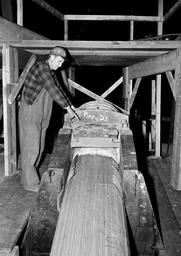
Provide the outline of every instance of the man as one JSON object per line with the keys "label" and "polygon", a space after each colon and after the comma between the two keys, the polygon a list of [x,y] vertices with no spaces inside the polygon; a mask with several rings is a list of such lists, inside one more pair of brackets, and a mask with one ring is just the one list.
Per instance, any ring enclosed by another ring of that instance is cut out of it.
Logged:
{"label": "man", "polygon": [[67,60],[67,51],[62,47],[55,47],[50,50],[50,54],[46,60],[36,61],[34,65],[31,68],[24,83],[19,112],[20,134],[21,165],[22,167],[21,182],[26,190],[34,191],[38,191],[38,187],[40,180],[37,170],[38,165],[44,149],[46,131],[48,127],[51,115],[53,100],[55,101],[72,116],[76,116],[75,110],[69,98],[63,90],[56,77],[54,71],[62,67],[63,63]]}

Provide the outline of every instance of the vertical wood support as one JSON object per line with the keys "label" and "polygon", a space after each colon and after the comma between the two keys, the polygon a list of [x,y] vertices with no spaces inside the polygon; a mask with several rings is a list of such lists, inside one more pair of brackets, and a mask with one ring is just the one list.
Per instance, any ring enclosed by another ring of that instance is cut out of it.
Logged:
{"label": "vertical wood support", "polygon": [[156,108],[156,85],[155,80],[152,80],[151,83],[151,130],[149,142],[149,149],[150,151],[154,150],[155,146],[156,139],[155,138],[156,135],[155,130],[155,124]]}
{"label": "vertical wood support", "polygon": [[130,22],[130,40],[133,40],[134,36],[134,22],[132,19]]}
{"label": "vertical wood support", "polygon": [[66,18],[64,21],[64,40],[68,40],[68,21]]}
{"label": "vertical wood support", "polygon": [[[163,0],[158,0],[158,16],[162,18],[163,18]],[[157,35],[162,35],[163,33],[163,21],[159,21],[157,24]]]}
{"label": "vertical wood support", "polygon": [[156,135],[155,152],[155,156],[160,157],[161,153],[161,75],[157,75],[156,78]]}
{"label": "vertical wood support", "polygon": [[131,87],[129,78],[128,73],[128,67],[125,67],[123,70],[123,98],[122,96],[123,100],[123,108],[129,112],[129,108],[130,94],[130,88],[131,90],[130,86]]}
{"label": "vertical wood support", "polygon": [[8,45],[3,45],[2,55],[3,55],[3,64],[2,68],[3,76],[3,113],[4,135],[4,156],[5,172],[5,176],[8,176],[13,174],[17,169],[17,132],[16,111],[16,102],[11,105],[12,106],[9,105],[7,100],[10,93],[12,89],[8,84],[16,81],[18,77],[18,54],[17,49],[13,48]]}
{"label": "vertical wood support", "polygon": [[17,0],[17,24],[21,26],[23,26],[23,0]]}
{"label": "vertical wood support", "polygon": [[134,22],[132,19],[130,22],[130,40],[133,40],[134,38]]}
{"label": "vertical wood support", "polygon": [[175,101],[175,113],[174,130],[173,143],[172,164],[171,171],[170,184],[177,190],[181,190],[181,50],[178,50],[178,55],[176,63],[175,78],[175,89],[176,91],[175,96],[176,94]]}
{"label": "vertical wood support", "polygon": [[[155,156],[160,157],[161,153],[161,75],[157,75],[156,78],[156,122],[156,134],[155,151]],[[163,0],[158,0],[158,16],[162,18],[163,18]],[[163,22],[161,21],[157,23],[157,35],[162,35],[163,33]]]}

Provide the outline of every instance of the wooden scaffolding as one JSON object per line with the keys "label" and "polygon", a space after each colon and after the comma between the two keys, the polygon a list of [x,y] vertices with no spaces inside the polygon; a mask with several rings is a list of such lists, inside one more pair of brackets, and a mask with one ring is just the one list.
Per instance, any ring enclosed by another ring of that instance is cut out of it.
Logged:
{"label": "wooden scaffolding", "polygon": [[[170,11],[163,16],[163,0],[158,0],[158,16],[154,17],[142,16],[130,16],[82,15],[62,15],[54,10],[43,1],[33,0],[51,12],[64,22],[64,40],[58,41],[50,40],[32,35],[28,39],[34,40],[23,40],[24,36],[17,37],[12,34],[11,39],[1,41],[0,46],[2,54],[2,71],[3,93],[4,140],[5,152],[4,150],[5,170],[5,175],[8,176],[16,172],[17,168],[17,136],[18,132],[17,115],[17,104],[16,99],[12,105],[8,104],[8,98],[14,87],[19,86],[22,82],[27,70],[27,64],[30,57],[33,53],[38,54],[47,54],[51,47],[59,45],[66,47],[74,58],[80,65],[95,66],[105,66],[109,64],[111,66],[119,66],[121,70],[120,78],[112,85],[108,89],[102,97],[104,98],[118,86],[123,86],[124,96],[124,108],[129,113],[137,93],[142,77],[155,75],[155,79],[151,83],[156,93],[155,104],[155,131],[156,140],[155,154],[158,158],[161,153],[160,139],[161,119],[160,107],[161,101],[161,74],[165,72],[176,103],[173,156],[173,160],[171,178],[171,184],[177,189],[181,190],[181,183],[180,154],[181,148],[180,143],[175,143],[179,141],[180,123],[180,65],[180,53],[181,41],[134,41],[134,22],[157,22],[157,35],[162,35],[163,24],[174,12],[180,5],[180,1],[177,2]],[[91,20],[100,21],[104,20],[113,21],[128,21],[130,25],[129,41],[72,41],[68,40],[68,22],[77,20]],[[24,68],[26,67],[19,77],[19,70]],[[70,71],[70,78],[73,78],[73,72]],[[11,33],[14,33],[12,28]]]}

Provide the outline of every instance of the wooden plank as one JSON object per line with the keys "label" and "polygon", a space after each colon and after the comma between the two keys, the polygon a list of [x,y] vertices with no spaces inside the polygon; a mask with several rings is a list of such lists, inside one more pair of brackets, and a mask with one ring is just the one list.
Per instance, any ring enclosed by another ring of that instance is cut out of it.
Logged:
{"label": "wooden plank", "polygon": [[[180,227],[171,206],[170,202],[166,193],[164,185],[157,172],[161,172],[160,165],[158,162],[162,162],[162,160],[158,158],[156,159],[157,158],[153,159],[148,160],[148,171],[149,175],[146,181],[151,200],[156,217],[157,221],[157,223],[159,223],[160,228],[160,232],[162,237],[165,250],[165,255],[170,256],[177,256],[180,254],[181,248],[181,244]],[[163,175],[169,172],[165,170],[163,171]],[[154,190],[153,192],[153,188],[154,186]]]}
{"label": "wooden plank", "polygon": [[166,76],[168,80],[171,90],[173,94],[174,99],[175,97],[175,79],[174,79],[171,71],[164,72],[166,73]]}
{"label": "wooden plank", "polygon": [[177,190],[181,190],[181,160],[180,156],[181,152],[181,142],[180,138],[181,134],[181,89],[181,78],[180,80],[181,74],[181,53],[179,52],[177,53],[179,53],[176,65],[175,76],[175,86],[176,90],[175,107],[174,129],[173,143],[172,164],[170,180],[170,184]]}
{"label": "wooden plank", "polygon": [[0,250],[6,249],[7,253],[9,250],[9,256],[10,256],[11,249],[15,246],[23,231],[27,222],[29,215],[34,203],[36,193],[24,190],[21,184],[21,177],[20,173],[17,174],[10,177],[4,177],[0,182],[0,192],[1,196],[0,203]]}
{"label": "wooden plank", "polygon": [[130,36],[130,38],[129,36],[130,40],[133,40],[134,38],[134,22],[132,19],[130,22],[130,34],[129,32]]}
{"label": "wooden plank", "polygon": [[1,28],[0,33],[0,37],[2,41],[5,40],[9,41],[10,40],[18,40],[18,41],[22,39],[27,40],[46,39],[46,37],[40,35],[30,30],[16,24],[8,20],[1,17],[0,18],[0,26]]}
{"label": "wooden plank", "polygon": [[17,0],[17,24],[21,26],[23,26],[23,0]]}
{"label": "wooden plank", "polygon": [[103,98],[105,98],[114,90],[123,82],[123,77],[120,77],[113,85],[112,84],[110,88],[109,86],[109,89],[104,92],[101,96]]}
{"label": "wooden plank", "polygon": [[64,40],[68,40],[68,21],[66,20],[64,20]]}
{"label": "wooden plank", "polygon": [[11,104],[12,104],[18,95],[23,85],[27,75],[30,69],[35,62],[37,58],[35,54],[33,54],[30,58],[28,62],[20,76],[17,82],[17,84],[12,91],[8,98],[8,103]]}
{"label": "wooden plank", "polygon": [[157,24],[157,35],[162,35],[163,33],[163,0],[158,0],[158,17],[162,18],[162,21],[159,21]]}
{"label": "wooden plank", "polygon": [[137,78],[132,92],[130,100],[130,110],[132,106],[134,102],[134,100],[135,98],[140,84],[141,80],[141,78]]}
{"label": "wooden plank", "polygon": [[123,105],[126,110],[129,111],[129,104],[128,100],[129,102],[128,93],[128,89],[130,85],[130,82],[128,78],[128,67],[124,67],[126,68],[123,68],[123,90],[122,95]]}
{"label": "wooden plank", "polygon": [[7,102],[7,98],[10,92],[11,88],[8,88],[7,85],[8,84],[15,81],[17,79],[18,73],[18,67],[17,50],[12,48],[7,45],[4,45],[3,48],[3,102],[3,116],[4,120],[3,125],[4,123],[4,151],[5,171],[5,175],[7,176],[12,174],[16,171],[17,167],[17,148],[16,127],[17,129],[16,120],[16,116],[15,105],[14,105],[10,107]]}
{"label": "wooden plank", "polygon": [[[69,20],[74,20],[72,21],[79,20],[96,21],[129,21],[131,20],[136,21],[153,22],[163,21],[162,17],[152,16],[143,16],[125,15],[86,15],[79,15],[73,14],[75,15],[70,14],[66,14],[65,16],[64,14],[64,19]],[[32,0],[34,1],[36,0]]]}
{"label": "wooden plank", "polygon": [[156,83],[154,78],[151,82],[151,121],[150,119],[151,125],[151,131],[149,135],[149,148],[150,152],[155,150],[156,132],[155,122],[156,110]]}
{"label": "wooden plank", "polygon": [[49,49],[54,46],[58,45],[61,46],[66,47],[70,50],[75,49],[81,49],[85,50],[86,48],[97,49],[102,50],[100,49],[114,50],[118,49],[131,50],[133,51],[138,49],[142,51],[147,50],[163,50],[170,51],[175,49],[181,47],[181,41],[164,41],[166,40],[160,41],[136,41],[116,41],[116,43],[112,41],[86,41],[80,40],[82,41],[74,40],[65,41],[63,40],[43,40],[36,38],[38,39],[33,40],[33,38],[30,40],[16,39],[16,35],[14,39],[12,37],[11,42],[9,42],[5,41],[2,36],[2,40],[0,43],[1,48],[3,43],[10,43],[11,46],[18,47],[26,49],[27,48],[44,48],[48,47]]}
{"label": "wooden plank", "polygon": [[133,170],[124,170],[124,182],[125,204],[128,217],[128,225],[130,225],[132,238],[135,244],[135,247],[133,251],[133,255],[145,255],[143,256],[156,255],[158,252],[158,255],[165,255],[165,252],[158,227],[156,221],[146,185],[143,175],[137,170],[131,169]]}
{"label": "wooden plank", "polygon": [[161,155],[161,75],[157,75],[156,78],[156,131],[155,148],[155,156],[160,157]]}
{"label": "wooden plank", "polygon": [[70,79],[68,79],[68,81],[72,87],[78,90],[92,98],[96,100],[100,100],[111,103],[113,105],[117,107],[115,108],[117,108],[123,113],[127,115],[128,115],[128,112],[125,110],[121,108],[113,103],[108,101],[109,100],[106,100],[100,96],[99,96],[91,91],[87,89],[79,84],[75,82]]}
{"label": "wooden plank", "polygon": [[65,19],[64,18],[64,15],[57,10],[45,1],[43,0],[31,0],[34,2],[39,5],[54,16],[61,20]]}
{"label": "wooden plank", "polygon": [[180,9],[181,4],[181,0],[178,0],[169,10],[164,16],[163,21],[164,22],[165,22],[176,12],[179,7]]}
{"label": "wooden plank", "polygon": [[176,60],[178,55],[178,49],[167,54],[153,58],[150,59],[143,62],[132,65],[128,67],[129,79],[135,79],[133,78],[143,77],[147,76],[161,73],[175,69]]}

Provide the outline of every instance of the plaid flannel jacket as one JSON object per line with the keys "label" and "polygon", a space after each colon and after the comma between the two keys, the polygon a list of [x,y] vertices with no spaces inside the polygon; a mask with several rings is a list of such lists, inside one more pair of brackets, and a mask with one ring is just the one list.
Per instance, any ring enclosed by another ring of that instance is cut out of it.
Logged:
{"label": "plaid flannel jacket", "polygon": [[25,100],[28,105],[32,105],[34,103],[42,89],[45,88],[53,99],[64,109],[70,105],[72,105],[70,100],[65,93],[61,87],[55,74],[53,76],[52,74],[47,61],[37,61],[31,68],[28,74],[24,83],[23,93]]}

